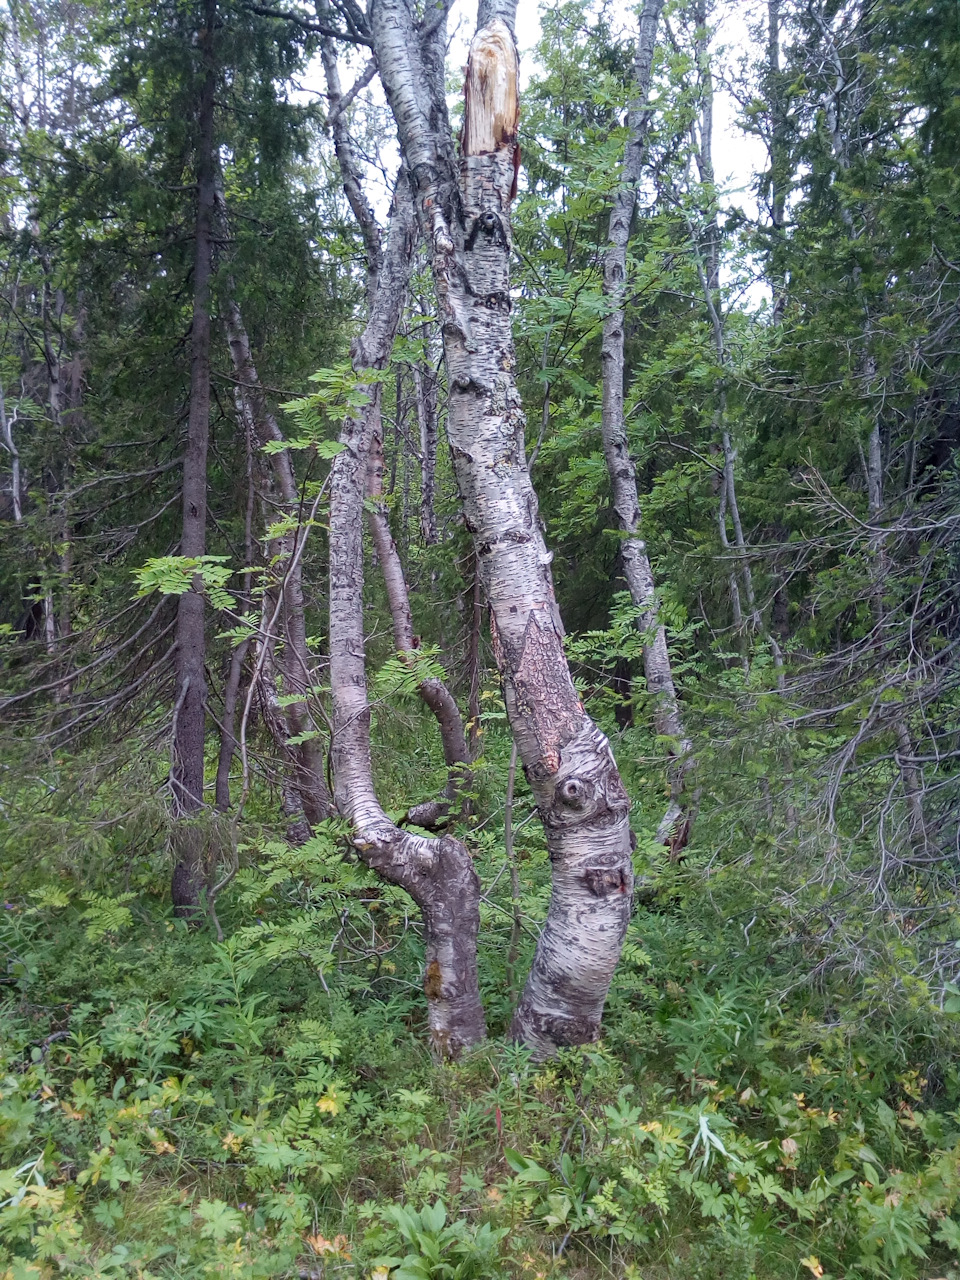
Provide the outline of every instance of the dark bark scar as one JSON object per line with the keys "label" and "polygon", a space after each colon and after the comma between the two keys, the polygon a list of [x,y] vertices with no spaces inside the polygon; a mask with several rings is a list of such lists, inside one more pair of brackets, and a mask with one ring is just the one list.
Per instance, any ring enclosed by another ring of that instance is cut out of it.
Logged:
{"label": "dark bark scar", "polygon": [[423,987],[427,999],[436,1000],[442,997],[442,972],[439,962],[435,959],[428,964],[425,974]]}
{"label": "dark bark scar", "polygon": [[587,888],[592,895],[599,898],[605,898],[614,893],[623,894],[627,892],[627,876],[625,870],[620,867],[611,868],[599,867],[586,869],[583,878]]}

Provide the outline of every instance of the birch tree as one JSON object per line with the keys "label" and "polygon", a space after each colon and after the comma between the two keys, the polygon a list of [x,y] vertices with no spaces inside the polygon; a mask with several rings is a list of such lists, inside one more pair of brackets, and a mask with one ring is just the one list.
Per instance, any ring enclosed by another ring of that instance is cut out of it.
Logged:
{"label": "birch tree", "polygon": [[609,221],[609,243],[603,258],[603,287],[608,309],[604,318],[602,341],[602,399],[601,432],[617,521],[624,536],[621,546],[623,570],[644,637],[643,661],[647,690],[652,695],[656,732],[669,744],[671,800],[657,833],[676,855],[688,841],[691,817],[684,803],[684,780],[692,762],[692,746],[684,730],[664,627],[657,617],[654,579],[646,544],[641,534],[641,512],[635,467],[630,454],[624,419],[624,339],[627,248],[644,157],[645,138],[650,120],[649,93],[657,28],[664,0],[645,0],[641,13],[627,126],[628,132],[620,184],[614,196]]}
{"label": "birch tree", "polygon": [[[334,798],[339,812],[350,822],[352,843],[367,866],[408,892],[420,909],[424,927],[424,985],[432,1049],[440,1056],[454,1056],[486,1035],[477,965],[480,883],[466,847],[451,835],[430,839],[394,824],[381,807],[373,780],[370,733],[371,716],[365,672],[363,512],[371,475],[382,471],[381,379],[373,376],[363,409],[345,420],[332,470],[329,529],[330,563],[329,632],[333,743]],[[323,38],[322,51],[336,152],[348,199],[360,229],[365,251],[368,312],[365,328],[353,346],[353,365],[358,374],[383,372],[388,365],[413,266],[418,232],[408,172],[402,167],[397,180],[388,234],[384,240],[363,189],[362,174],[345,124],[335,48],[330,38]],[[374,535],[386,579],[398,649],[413,659],[409,604],[400,560],[377,505],[371,514]],[[440,681],[423,681],[420,693],[441,720],[462,725],[454,702]]]}
{"label": "birch tree", "polygon": [[518,63],[513,31],[515,3],[482,2],[467,69],[462,158],[457,155],[444,97],[445,5],[429,5],[419,24],[408,0],[380,0],[371,13],[371,33],[384,89],[397,123],[402,153],[414,181],[418,217],[429,244],[442,327],[449,389],[448,432],[455,471],[486,597],[511,728],[545,828],[552,867],[552,902],[514,1022],[514,1032],[539,1055],[598,1038],[603,1007],[626,932],[633,886],[628,799],[606,739],[586,714],[571,679],[546,547],[525,456],[524,420],[515,379],[510,287],[510,206],[517,178]]}

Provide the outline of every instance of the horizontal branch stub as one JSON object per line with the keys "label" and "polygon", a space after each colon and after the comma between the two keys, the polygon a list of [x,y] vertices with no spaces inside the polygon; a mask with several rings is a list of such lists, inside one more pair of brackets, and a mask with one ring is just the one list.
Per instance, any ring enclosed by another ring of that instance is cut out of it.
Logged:
{"label": "horizontal branch stub", "polygon": [[586,789],[580,778],[572,777],[566,779],[558,785],[556,792],[557,800],[571,809],[583,809],[586,797]]}

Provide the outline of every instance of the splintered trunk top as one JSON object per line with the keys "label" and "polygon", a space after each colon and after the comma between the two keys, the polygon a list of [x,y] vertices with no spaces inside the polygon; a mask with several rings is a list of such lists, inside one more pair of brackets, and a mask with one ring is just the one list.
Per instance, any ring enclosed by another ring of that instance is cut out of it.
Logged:
{"label": "splintered trunk top", "polygon": [[602,1010],[629,920],[633,881],[627,797],[607,741],[584,711],[568,669],[550,565],[525,456],[524,420],[514,374],[509,263],[511,235],[509,205],[516,186],[517,66],[515,44],[506,25],[498,20],[477,34],[471,49],[460,182],[462,197],[462,246],[449,253],[435,240],[434,262],[444,306],[443,325],[450,390],[448,429],[456,473],[491,613],[495,650],[504,681],[510,722],[545,828],[554,873],[549,915],[515,1020],[515,1031],[541,1055],[598,1037]]}

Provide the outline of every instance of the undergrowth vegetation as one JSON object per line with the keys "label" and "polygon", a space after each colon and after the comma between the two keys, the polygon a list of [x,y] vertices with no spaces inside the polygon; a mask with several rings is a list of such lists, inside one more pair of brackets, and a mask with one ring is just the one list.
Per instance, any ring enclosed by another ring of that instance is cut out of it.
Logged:
{"label": "undergrowth vegetation", "polygon": [[[960,1274],[960,1076],[956,1064],[960,994],[930,989],[905,933],[845,908],[799,874],[810,830],[776,844],[745,826],[744,801],[769,754],[758,726],[739,792],[707,774],[699,847],[725,850],[671,864],[645,829],[659,803],[636,782],[638,900],[599,1043],[540,1065],[504,1034],[548,899],[549,870],[541,832],[521,783],[514,816],[521,884],[519,953],[510,955],[514,908],[503,850],[501,805],[463,828],[484,885],[481,974],[492,1039],[454,1065],[432,1062],[426,1049],[419,924],[403,894],[371,876],[334,823],[295,849],[264,818],[244,823],[239,875],[217,904],[225,941],[173,918],[166,900],[166,837],[138,768],[100,776],[63,761],[12,798],[5,839],[0,1087],[0,1275],[13,1280],[57,1274],[91,1277],[367,1277],[412,1280],[551,1275],[741,1280],[769,1277],[927,1277]],[[478,793],[501,787],[508,751],[492,693]],[[642,760],[649,744],[640,728],[620,732],[621,757]],[[414,714],[402,706],[380,717],[381,733],[407,733]],[[837,956],[813,922],[823,910],[837,912]],[[861,931],[861,972],[842,957]],[[82,790],[85,818],[70,817]]]}

